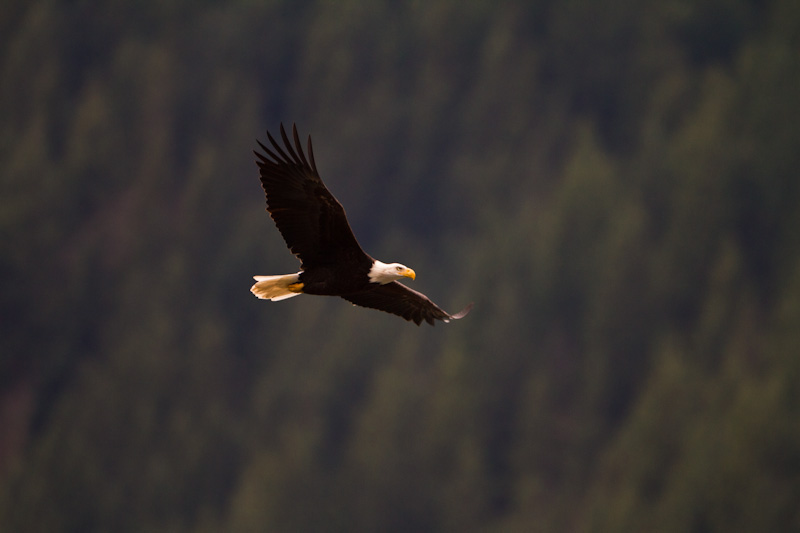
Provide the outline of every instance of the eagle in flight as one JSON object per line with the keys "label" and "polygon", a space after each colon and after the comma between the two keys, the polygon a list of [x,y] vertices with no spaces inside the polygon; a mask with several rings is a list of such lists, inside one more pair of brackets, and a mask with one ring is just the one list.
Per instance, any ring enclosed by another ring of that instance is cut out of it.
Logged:
{"label": "eagle in flight", "polygon": [[422,293],[413,290],[398,282],[402,278],[415,279],[415,271],[399,263],[384,263],[369,256],[358,243],[347,220],[344,208],[326,187],[318,173],[309,135],[307,145],[308,158],[303,151],[296,127],[292,126],[293,144],[289,139],[282,124],[280,128],[283,147],[267,132],[272,149],[257,141],[264,154],[254,151],[260,171],[260,180],[266,195],[267,209],[290,250],[301,262],[301,270],[293,274],[266,276],[253,276],[256,281],[250,291],[259,298],[277,301],[303,294],[339,296],[355,305],[376,309],[397,315],[418,325],[425,321],[433,325],[437,319],[446,322],[466,316],[473,304],[454,314],[445,312]]}

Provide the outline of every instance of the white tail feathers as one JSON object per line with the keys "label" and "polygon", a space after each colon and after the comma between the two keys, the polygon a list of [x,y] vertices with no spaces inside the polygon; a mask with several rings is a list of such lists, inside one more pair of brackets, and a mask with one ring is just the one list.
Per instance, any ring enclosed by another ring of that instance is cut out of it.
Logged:
{"label": "white tail feathers", "polygon": [[289,286],[298,283],[300,272],[294,274],[267,276],[253,276],[257,282],[250,289],[253,294],[261,299],[269,299],[273,301],[278,301],[290,298],[299,295],[300,288],[294,287],[290,290]]}

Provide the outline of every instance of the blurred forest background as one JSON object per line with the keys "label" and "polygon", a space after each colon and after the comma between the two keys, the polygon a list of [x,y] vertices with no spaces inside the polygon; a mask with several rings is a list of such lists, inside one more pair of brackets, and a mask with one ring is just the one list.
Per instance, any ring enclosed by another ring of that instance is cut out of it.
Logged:
{"label": "blurred forest background", "polygon": [[[426,1],[108,1],[5,0],[0,8],[0,277],[0,528],[4,531],[795,531],[800,529],[800,7],[798,0]],[[320,173],[345,206],[362,245],[376,257],[410,264],[419,274],[413,285],[452,312],[475,300],[468,318],[432,329],[334,299],[303,297],[280,303],[258,301],[249,293],[252,275],[294,272],[297,266],[267,214],[251,149],[282,121],[312,135]]]}

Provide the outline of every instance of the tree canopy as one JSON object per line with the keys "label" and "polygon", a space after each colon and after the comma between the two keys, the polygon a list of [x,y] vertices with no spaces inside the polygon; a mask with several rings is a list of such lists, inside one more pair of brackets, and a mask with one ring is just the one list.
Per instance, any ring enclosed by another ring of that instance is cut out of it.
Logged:
{"label": "tree canopy", "polygon": [[[9,0],[0,9],[0,278],[0,529],[12,531],[783,531],[800,528],[800,179],[800,4],[793,0],[455,2],[307,1],[156,2]],[[450,310],[474,299],[476,308],[462,321],[426,329],[333,299],[305,296],[278,303],[257,301],[248,291],[252,275],[291,272],[297,265],[267,215],[251,149],[282,120],[313,136],[317,166],[369,254],[414,267],[419,289]]]}

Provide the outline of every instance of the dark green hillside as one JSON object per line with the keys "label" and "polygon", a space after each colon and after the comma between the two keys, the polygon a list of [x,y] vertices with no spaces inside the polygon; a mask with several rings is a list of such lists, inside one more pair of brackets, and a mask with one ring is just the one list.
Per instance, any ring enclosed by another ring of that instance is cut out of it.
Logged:
{"label": "dark green hillside", "polygon": [[[800,5],[794,0],[734,0],[470,2],[112,1],[9,0],[0,14],[0,531],[788,531],[800,528],[800,101]],[[278,303],[258,301],[248,292],[252,275],[290,273],[298,267],[267,214],[251,149],[282,121],[313,135],[316,160],[325,181],[345,206],[361,245],[377,258],[406,263],[418,272],[414,285],[452,313],[473,300],[476,307],[466,319],[430,329],[335,299],[305,296]]]}

